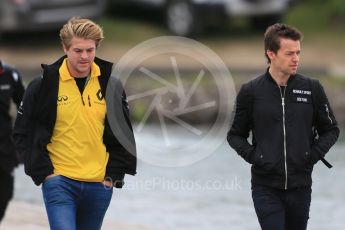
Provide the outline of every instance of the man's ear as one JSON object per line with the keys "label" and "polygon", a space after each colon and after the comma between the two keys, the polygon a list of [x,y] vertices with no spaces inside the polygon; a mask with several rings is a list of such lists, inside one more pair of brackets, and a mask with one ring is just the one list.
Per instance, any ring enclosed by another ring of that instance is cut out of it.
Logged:
{"label": "man's ear", "polygon": [[269,50],[267,50],[266,53],[270,60],[272,60],[276,55],[273,51]]}
{"label": "man's ear", "polygon": [[67,54],[68,49],[67,49],[65,45],[63,43],[63,49],[65,54]]}

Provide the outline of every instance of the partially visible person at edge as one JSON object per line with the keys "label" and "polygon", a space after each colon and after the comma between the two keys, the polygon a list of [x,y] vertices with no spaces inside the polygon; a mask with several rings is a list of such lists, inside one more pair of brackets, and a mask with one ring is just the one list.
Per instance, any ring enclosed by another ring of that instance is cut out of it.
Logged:
{"label": "partially visible person at edge", "polygon": [[0,223],[4,216],[7,206],[13,195],[14,185],[14,181],[13,172],[14,168],[18,165],[18,156],[16,153],[15,147],[12,136],[12,119],[10,115],[11,102],[13,101],[18,108],[22,99],[24,92],[24,87],[21,80],[19,73],[16,69],[5,64],[0,60],[0,185]]}
{"label": "partially visible person at edge", "polygon": [[[300,45],[302,35],[296,28],[283,24],[275,24],[267,28],[264,37],[265,54],[269,64],[266,72],[242,86],[237,96],[233,123],[227,135],[227,139],[231,147],[246,161],[251,164],[252,197],[255,209],[262,230],[303,230],[307,229],[311,199],[312,173],[313,167],[320,159],[329,165],[324,158],[326,154],[335,143],[339,134],[337,123],[323,88],[319,82],[297,73],[301,50]],[[250,130],[252,134],[251,145],[247,140]],[[313,135],[317,130],[318,136]]]}
{"label": "partially visible person at edge", "polygon": [[[72,18],[61,28],[60,33],[63,49],[66,55],[50,65],[42,65],[43,71],[42,77],[37,78],[30,83],[24,96],[23,104],[19,109],[14,130],[14,137],[18,151],[24,155],[25,172],[31,177],[36,185],[42,184],[42,191],[49,222],[50,228],[54,230],[96,230],[101,229],[103,219],[112,197],[113,187],[122,188],[125,174],[136,175],[136,158],[135,153],[130,153],[119,141],[112,131],[110,126],[105,96],[108,82],[110,78],[113,64],[96,57],[96,50],[103,39],[103,32],[100,26],[87,19]],[[122,88],[123,93],[120,93],[123,113],[128,127],[132,130],[129,120],[129,113],[127,99]],[[134,136],[132,136],[131,144],[135,145]]]}

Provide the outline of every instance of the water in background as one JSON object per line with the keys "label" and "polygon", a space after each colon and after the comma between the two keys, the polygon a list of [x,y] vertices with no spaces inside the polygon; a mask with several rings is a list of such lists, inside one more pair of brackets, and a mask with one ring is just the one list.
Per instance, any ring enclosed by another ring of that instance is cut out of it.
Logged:
{"label": "water in background", "polygon": [[[113,198],[108,211],[106,217],[115,221],[127,223],[144,225],[156,230],[233,230],[255,230],[259,229],[251,198],[250,181],[250,166],[224,143],[209,157],[192,165],[178,168],[157,167],[139,161],[138,173],[135,177],[126,176],[126,186],[120,190],[114,190]],[[320,162],[314,168],[313,181],[314,179],[311,210],[308,230],[343,230],[345,225],[345,144],[337,144],[326,157],[333,164],[334,168],[330,170]],[[32,203],[43,205],[40,187],[35,186],[29,177],[24,175],[23,167],[19,167],[16,171],[16,184],[15,199]],[[146,137],[148,143],[158,137]]]}

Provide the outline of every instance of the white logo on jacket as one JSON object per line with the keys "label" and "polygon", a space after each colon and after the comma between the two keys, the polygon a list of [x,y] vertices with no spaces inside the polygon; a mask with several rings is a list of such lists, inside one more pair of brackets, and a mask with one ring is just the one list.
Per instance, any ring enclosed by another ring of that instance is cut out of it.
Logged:
{"label": "white logo on jacket", "polygon": [[297,97],[297,101],[300,102],[308,102],[308,99],[307,98]]}
{"label": "white logo on jacket", "polygon": [[311,91],[305,90],[293,89],[292,93],[293,91],[293,94],[310,95],[311,95]]}
{"label": "white logo on jacket", "polygon": [[0,85],[0,90],[7,90],[11,89],[11,85],[7,84],[3,84],[5,85]]}

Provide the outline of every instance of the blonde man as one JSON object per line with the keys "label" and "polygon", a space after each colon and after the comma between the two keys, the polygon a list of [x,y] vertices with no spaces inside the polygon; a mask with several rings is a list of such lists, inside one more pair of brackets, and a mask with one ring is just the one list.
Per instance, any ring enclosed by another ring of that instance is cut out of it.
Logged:
{"label": "blonde man", "polygon": [[[136,160],[135,153],[129,153],[113,134],[108,122],[106,101],[105,97],[108,81],[111,75],[112,63],[103,60],[96,57],[96,50],[103,39],[103,32],[100,26],[89,20],[73,18],[62,27],[60,33],[63,49],[66,55],[50,65],[43,65],[43,76],[31,82],[24,96],[23,103],[19,111],[15,125],[14,135],[18,151],[25,155],[25,172],[32,178],[36,185],[42,184],[42,191],[51,229],[58,230],[92,230],[101,229],[102,222],[112,196],[113,186],[121,189],[125,173],[134,175],[136,171]],[[128,117],[128,108],[124,91],[121,96],[123,113],[127,121],[126,125],[132,129]]]}

